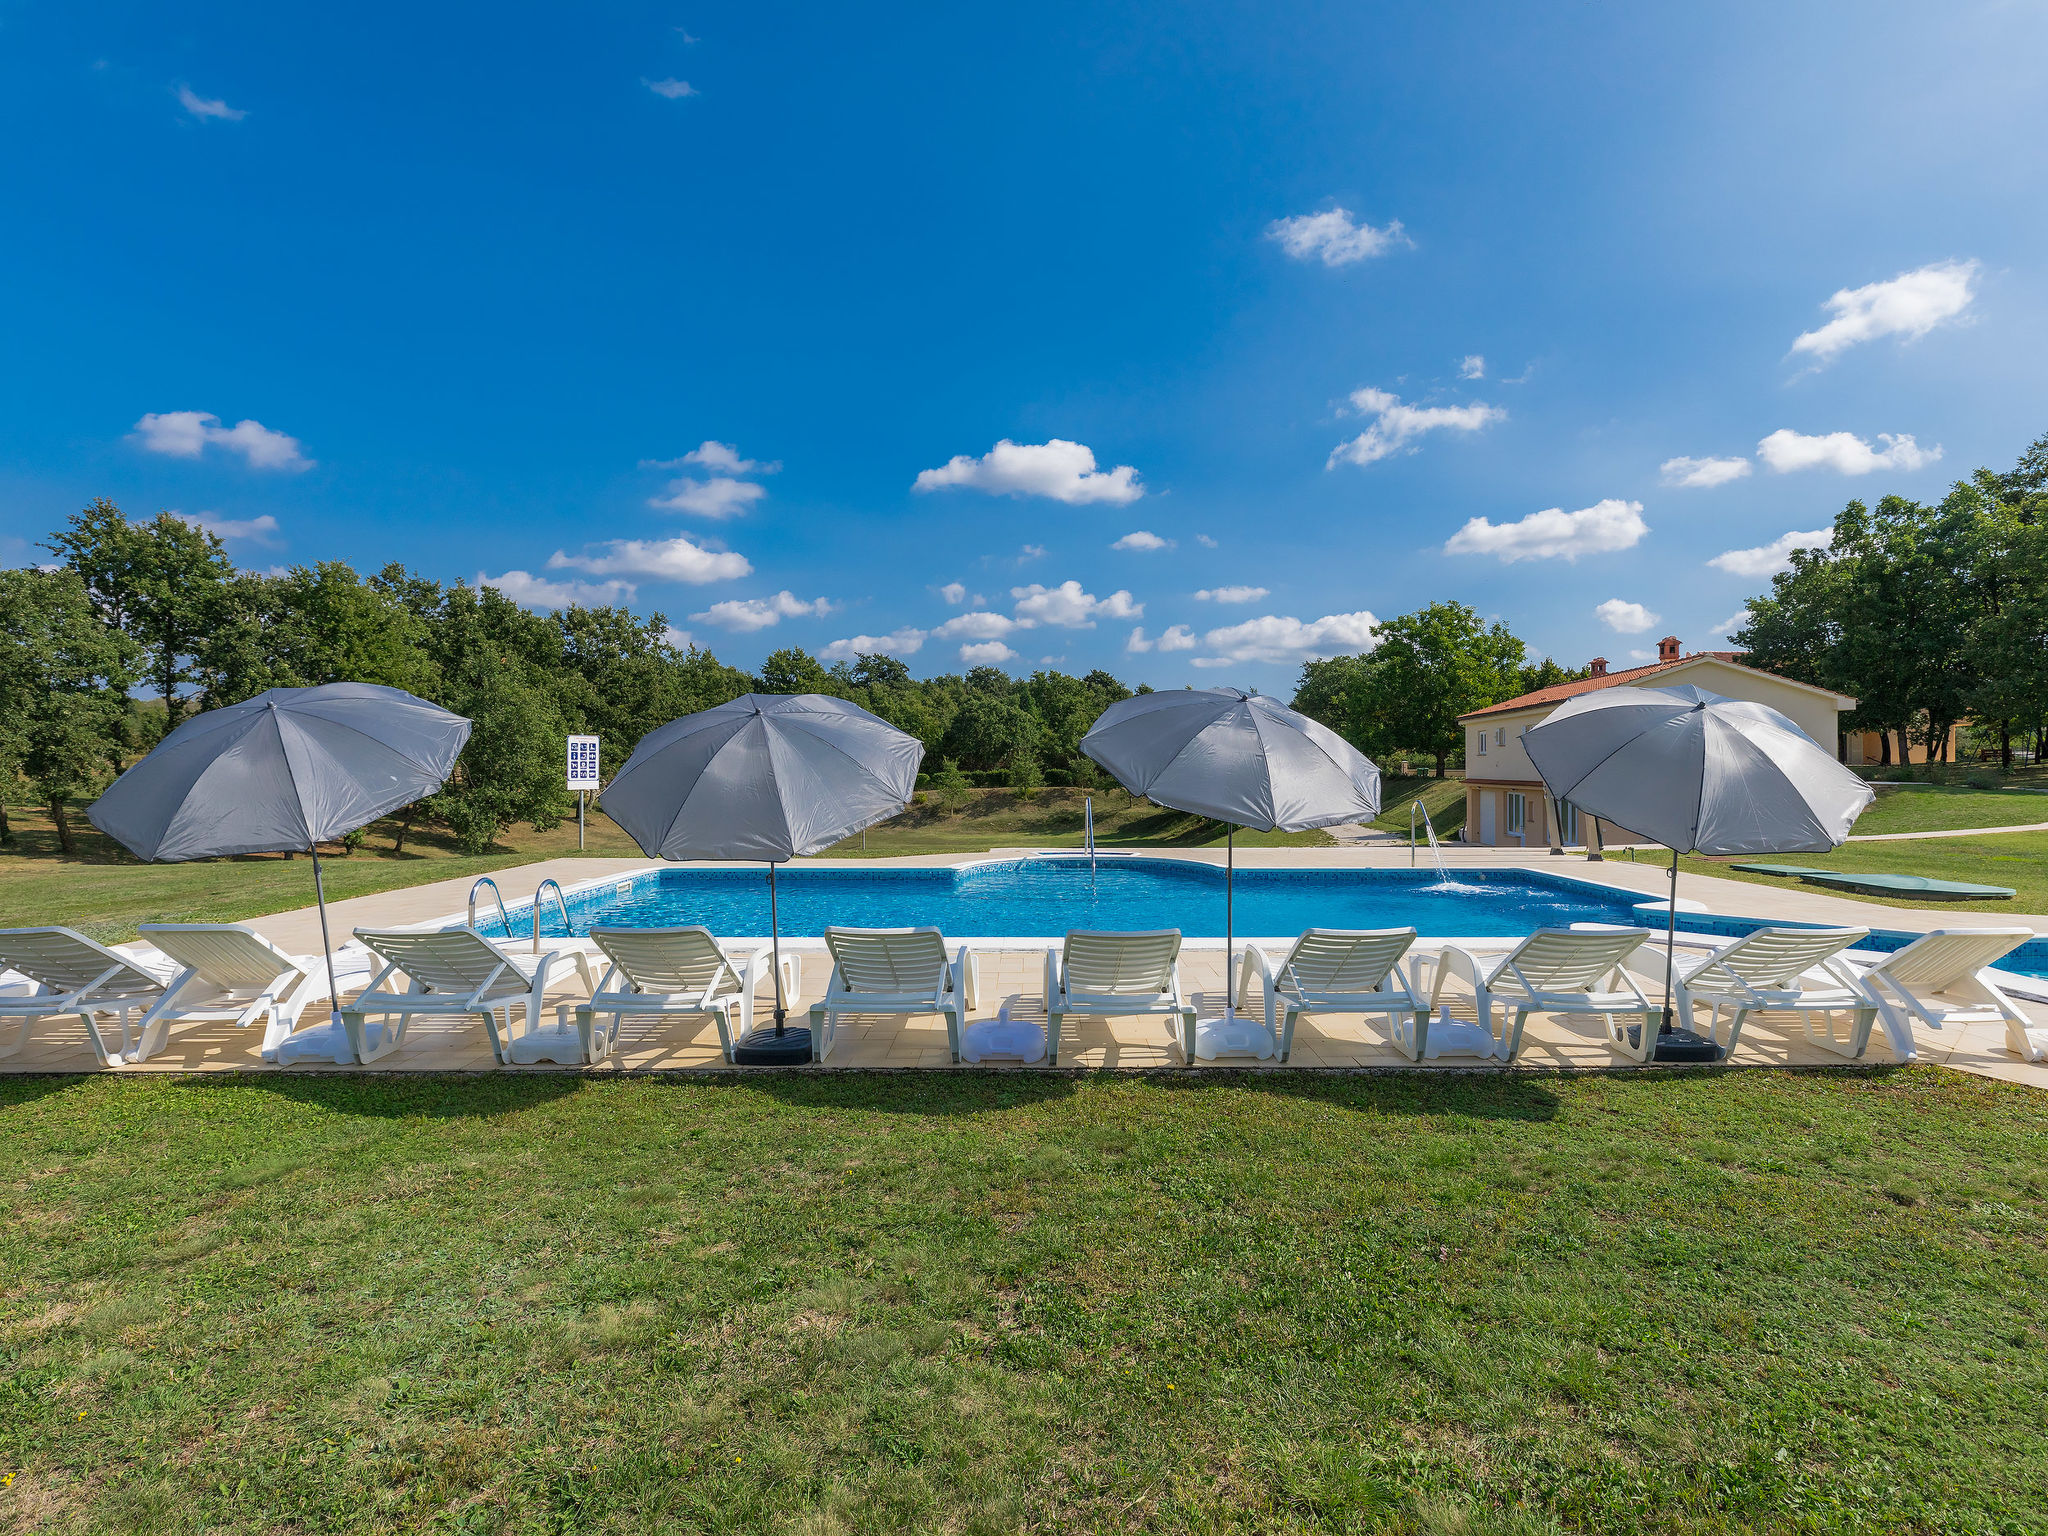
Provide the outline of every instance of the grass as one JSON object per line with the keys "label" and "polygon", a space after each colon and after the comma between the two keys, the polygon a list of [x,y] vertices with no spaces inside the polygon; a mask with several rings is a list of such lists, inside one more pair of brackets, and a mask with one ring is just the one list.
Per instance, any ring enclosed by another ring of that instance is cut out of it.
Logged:
{"label": "grass", "polygon": [[[143,864],[76,819],[77,857],[63,858],[45,812],[9,806],[15,846],[0,850],[0,927],[53,922],[73,926],[106,943],[132,940],[141,921],[236,921],[311,905],[314,891],[309,860],[270,855],[182,864]],[[543,833],[521,823],[505,831],[500,849],[483,856],[464,855],[444,832],[416,827],[401,855],[390,851],[396,829],[389,821],[372,825],[364,847],[348,857],[323,857],[323,876],[330,901],[475,875],[542,860],[577,856],[576,828],[573,819]],[[868,833],[867,857],[982,850],[1000,845],[1081,846],[1083,813],[1081,792],[1046,788],[1028,802],[1005,790],[978,791],[964,814],[948,816],[929,800]],[[1158,808],[1114,790],[1095,794],[1097,841],[1106,846],[1216,846],[1225,840],[1222,824]],[[610,819],[594,809],[587,820],[588,857],[642,857],[639,849]],[[1278,834],[1239,832],[1241,846],[1321,846],[1331,842],[1326,833]],[[826,856],[859,857],[864,851],[858,836],[827,850]]]}
{"label": "grass", "polygon": [[1853,830],[1858,835],[2048,824],[2048,795],[2020,790],[1987,790],[1931,785],[1901,786],[1878,784],[1876,801],[1862,814]]}
{"label": "grass", "polygon": [[47,1531],[1324,1532],[2030,1532],[2048,1529],[2048,1322],[2048,1126],[2035,1091],[1929,1069],[1814,1075],[1073,1078],[985,1075],[752,1078],[733,1082],[494,1078],[0,1079],[9,1168],[0,1261],[0,1526]]}
{"label": "grass", "polygon": [[[1419,799],[1426,809],[1439,839],[1447,839],[1464,825],[1466,805],[1465,783],[1462,778],[1440,779],[1418,775],[1405,778],[1388,776],[1382,778],[1382,812],[1371,825],[1406,836],[1409,829],[1412,802]],[[1417,817],[1417,837],[1421,836],[1420,823]]]}
{"label": "grass", "polygon": [[1681,860],[1681,869],[1691,873],[1798,888],[1886,906],[2007,914],[2048,912],[2048,833],[2035,832],[1874,843],[1850,843],[1830,853],[1789,855],[1754,860],[1817,868],[1927,876],[1940,879],[2005,886],[2016,890],[2015,898],[1983,901],[1933,901],[1924,896],[1889,897],[1859,892],[1829,891],[1784,877],[1755,875],[1732,870],[1722,862],[1688,856]]}
{"label": "grass", "polygon": [[[930,794],[902,815],[868,831],[864,856],[879,857],[980,851],[1003,846],[1080,847],[1084,841],[1084,798],[1093,796],[1096,840],[1100,846],[1222,847],[1227,830],[1222,823],[1158,807],[1115,788],[1088,791],[1046,787],[1026,801],[1007,789],[978,790],[962,813],[945,813]],[[1240,829],[1235,838],[1241,847],[1328,846],[1332,841],[1325,832],[1269,833]],[[825,856],[862,857],[862,839],[857,836],[827,849]]]}

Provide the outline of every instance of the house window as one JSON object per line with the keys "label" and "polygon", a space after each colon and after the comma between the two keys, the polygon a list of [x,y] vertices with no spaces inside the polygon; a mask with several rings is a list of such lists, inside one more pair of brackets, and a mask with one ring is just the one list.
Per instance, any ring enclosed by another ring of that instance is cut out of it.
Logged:
{"label": "house window", "polygon": [[1562,802],[1559,806],[1560,834],[1559,841],[1561,846],[1575,846],[1582,843],[1578,808],[1570,802]]}
{"label": "house window", "polygon": [[1495,729],[1495,746],[1505,746],[1505,727]]}
{"label": "house window", "polygon": [[1487,755],[1487,733],[1483,728],[1477,735],[1477,755]]}
{"label": "house window", "polygon": [[1525,832],[1526,820],[1526,798],[1524,794],[1511,792],[1506,795],[1506,831],[1510,834],[1519,834]]}

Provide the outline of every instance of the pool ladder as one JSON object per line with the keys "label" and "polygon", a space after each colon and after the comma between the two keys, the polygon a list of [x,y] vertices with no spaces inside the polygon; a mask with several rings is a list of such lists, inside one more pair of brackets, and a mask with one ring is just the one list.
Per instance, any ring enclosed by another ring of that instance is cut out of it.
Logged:
{"label": "pool ladder", "polygon": [[[547,877],[537,887],[531,905],[531,948],[534,953],[539,953],[542,897],[551,887],[567,933],[571,926],[564,893],[557,880]],[[468,895],[467,918],[469,928],[476,928],[477,906],[477,892],[488,885],[494,898],[504,933],[509,940],[512,929],[500,889],[490,876],[482,876],[474,882]]]}

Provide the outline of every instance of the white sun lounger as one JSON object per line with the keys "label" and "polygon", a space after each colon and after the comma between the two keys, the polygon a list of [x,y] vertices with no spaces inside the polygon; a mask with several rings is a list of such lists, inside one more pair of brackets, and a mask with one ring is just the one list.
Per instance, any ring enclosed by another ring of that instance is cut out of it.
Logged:
{"label": "white sun lounger", "polygon": [[[363,993],[339,1011],[349,1059],[365,1066],[400,1048],[412,1018],[476,1016],[483,1020],[496,1062],[506,1065],[508,1039],[536,1027],[552,964],[565,955],[573,959],[586,989],[595,991],[587,956],[580,946],[545,949],[536,954],[513,954],[470,928],[355,931],[355,937],[386,963]],[[378,990],[393,973],[404,973],[410,988],[402,993]],[[496,1017],[506,1015],[502,1034]]]}
{"label": "white sun lounger", "polygon": [[[165,979],[69,927],[43,927],[0,929],[0,969],[12,969],[34,983],[34,991],[0,990],[0,1060],[18,1054],[36,1021],[75,1014],[83,1021],[92,1047],[101,1066],[118,1065],[129,1043],[129,1016],[161,1000]],[[110,1050],[97,1022],[104,1015],[117,1015],[122,1031],[121,1051]]]}
{"label": "white sun lounger", "polygon": [[1431,1007],[1416,991],[1402,962],[1418,933],[1414,927],[1379,930],[1307,929],[1277,968],[1257,946],[1246,946],[1240,967],[1236,1005],[1242,1012],[1250,1001],[1255,979],[1263,989],[1267,1030],[1276,1043],[1281,1063],[1289,1060],[1297,1018],[1305,1014],[1381,1014],[1389,1043],[1410,1060],[1419,1060],[1426,1042]]}
{"label": "white sun lounger", "polygon": [[1060,950],[1047,950],[1045,976],[1049,1064],[1057,1065],[1061,1019],[1068,1014],[1097,1017],[1162,1016],[1178,1021],[1183,1064],[1193,1065],[1196,1010],[1183,997],[1178,959],[1182,939],[1178,929],[1134,932],[1069,931]]}
{"label": "white sun lounger", "polygon": [[160,1052],[174,1026],[190,1022],[229,1021],[242,1028],[260,1021],[266,1026],[259,1054],[274,1062],[283,1039],[292,1034],[307,1003],[325,994],[324,962],[291,956],[248,928],[233,924],[145,924],[138,932],[179,967],[163,996],[141,1019],[135,1041],[124,1052],[126,1062],[138,1063]]}
{"label": "white sun lounger", "polygon": [[[1662,1006],[1650,1003],[1622,965],[1651,935],[1647,928],[1602,931],[1539,929],[1502,956],[1477,956],[1462,947],[1445,945],[1436,956],[1429,1004],[1434,1011],[1447,979],[1458,975],[1474,988],[1480,1028],[1495,1040],[1499,1057],[1511,1061],[1517,1055],[1525,1022],[1530,1012],[1601,1016],[1609,1043],[1614,1049],[1640,1062],[1653,1055]],[[1637,1016],[1634,1040],[1615,1016]],[[1498,1025],[1493,1017],[1496,1005],[1502,1010]]]}
{"label": "white sun lounger", "polygon": [[824,937],[834,964],[824,997],[810,1008],[814,1060],[823,1061],[831,1049],[841,1014],[909,1015],[935,1013],[945,1017],[951,1060],[959,1062],[967,1011],[976,1005],[978,968],[966,945],[949,962],[943,933],[935,927],[874,929],[827,926]]}
{"label": "white sun lounger", "polygon": [[[1672,994],[1677,1023],[1694,1028],[1693,1004],[1706,1004],[1710,1010],[1707,1037],[1732,1056],[1748,1014],[1761,1011],[1798,1012],[1810,1042],[1853,1059],[1863,1055],[1877,1012],[1839,954],[1867,936],[1868,929],[1768,927],[1755,930],[1705,956],[1688,956],[1677,959]],[[1724,1006],[1732,1012],[1724,1039],[1720,1016]]]}
{"label": "white sun lounger", "polygon": [[[752,1028],[758,986],[769,979],[770,946],[763,944],[735,956],[721,948],[708,928],[695,925],[672,928],[592,928],[589,937],[610,964],[588,1002],[573,1007],[573,1029],[564,1021],[572,1010],[560,1009],[554,1028],[537,1027],[512,1039],[511,1058],[518,1063],[546,1061],[594,1065],[606,1059],[616,1047],[624,1018],[712,1017],[716,1022],[724,1058],[730,1064],[736,1042]],[[795,956],[783,959],[785,998],[794,992]]]}
{"label": "white sun lounger", "polygon": [[2048,1028],[2030,1026],[2025,1016],[1984,972],[2001,958],[2038,936],[2028,928],[1943,929],[1930,932],[1860,973],[1859,983],[1883,1022],[1896,1056],[1907,1062],[1918,1058],[1911,1025],[1916,1018],[1934,1030],[1985,1022],[2004,1022],[2009,1047],[2026,1061],[2048,1060]]}

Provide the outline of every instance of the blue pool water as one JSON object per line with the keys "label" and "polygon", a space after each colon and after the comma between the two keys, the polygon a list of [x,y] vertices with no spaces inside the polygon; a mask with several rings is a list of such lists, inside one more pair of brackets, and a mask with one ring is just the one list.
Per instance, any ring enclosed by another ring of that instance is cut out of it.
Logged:
{"label": "blue pool water", "polygon": [[[938,926],[950,939],[1056,937],[1071,928],[1141,929],[1177,927],[1191,937],[1221,937],[1225,928],[1223,871],[1187,861],[1119,857],[1101,860],[1092,874],[1086,860],[1066,857],[992,861],[958,868],[882,869],[862,865],[786,870],[778,876],[782,933],[790,937],[818,937],[826,926]],[[1237,871],[1235,930],[1240,935],[1283,937],[1312,926],[1369,928],[1413,925],[1424,934],[1503,938],[1576,922],[1638,922],[1634,895],[1538,871],[1460,869],[1448,884],[1427,871],[1258,869]],[[701,923],[722,936],[761,936],[769,932],[768,889],[764,870],[675,867],[569,897],[570,929],[580,936],[593,925],[654,927]],[[1752,920],[1682,912],[1678,925],[1689,932],[1735,937],[1762,925]],[[2004,963],[2007,969],[2048,977],[2048,939],[2027,945]],[[1911,933],[1876,931],[1862,947],[1890,952],[1911,940]],[[542,933],[563,937],[562,917],[551,901],[543,909]],[[511,909],[513,935],[530,933],[530,905]],[[502,937],[503,927],[479,914],[481,930]]]}

